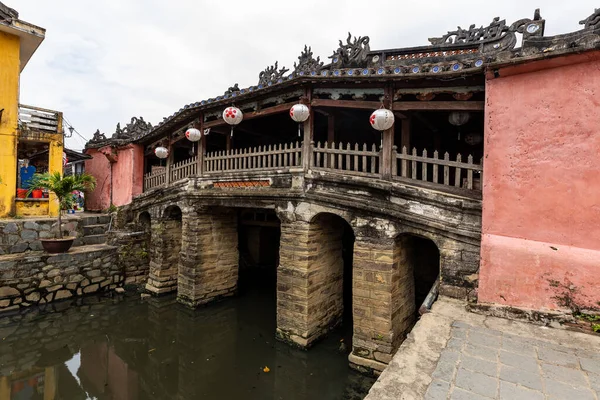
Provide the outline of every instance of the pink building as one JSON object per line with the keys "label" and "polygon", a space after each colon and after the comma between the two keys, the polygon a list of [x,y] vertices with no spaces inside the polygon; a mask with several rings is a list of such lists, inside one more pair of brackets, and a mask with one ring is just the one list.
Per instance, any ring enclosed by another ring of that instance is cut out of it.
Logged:
{"label": "pink building", "polygon": [[101,211],[106,210],[112,205],[119,207],[131,203],[133,197],[142,193],[143,189],[143,172],[144,164],[143,147],[133,142],[135,138],[148,132],[152,126],[141,118],[134,117],[126,127],[122,129],[117,125],[116,131],[110,139],[98,131],[94,135],[93,139],[86,144],[85,154],[92,156],[92,160],[86,160],[85,165],[86,172],[94,176],[97,182],[97,188],[86,197],[86,209],[90,211]]}

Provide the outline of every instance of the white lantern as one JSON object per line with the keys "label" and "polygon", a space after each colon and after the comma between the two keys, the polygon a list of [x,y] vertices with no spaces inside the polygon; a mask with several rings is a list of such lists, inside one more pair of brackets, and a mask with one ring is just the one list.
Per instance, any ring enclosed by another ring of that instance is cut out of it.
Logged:
{"label": "white lantern", "polygon": [[162,146],[158,146],[160,147],[156,147],[154,151],[156,156],[161,159],[165,159],[167,158],[169,153],[167,148],[166,148]]}
{"label": "white lantern", "polygon": [[238,108],[233,106],[226,108],[223,113],[223,118],[226,123],[232,126],[231,131],[231,136],[233,136],[233,128],[234,126],[239,124],[243,119],[243,115],[242,111]]}
{"label": "white lantern", "polygon": [[296,122],[300,123],[304,122],[309,118],[310,112],[309,107],[303,104],[295,104],[290,110],[290,115],[292,119]]}
{"label": "white lantern", "polygon": [[194,142],[196,142],[200,140],[202,135],[200,131],[200,130],[193,128],[189,128],[185,133],[186,138],[191,141]]}
{"label": "white lantern", "polygon": [[389,129],[393,126],[395,120],[394,115],[392,111],[384,108],[380,108],[382,109],[375,110],[372,114],[370,118],[370,122],[372,127],[377,130],[382,131]]}
{"label": "white lantern", "polygon": [[298,128],[298,138],[301,134],[300,124],[304,122],[308,119],[310,115],[310,111],[307,105],[301,104],[295,104],[290,110],[290,116],[294,121],[299,123]]}

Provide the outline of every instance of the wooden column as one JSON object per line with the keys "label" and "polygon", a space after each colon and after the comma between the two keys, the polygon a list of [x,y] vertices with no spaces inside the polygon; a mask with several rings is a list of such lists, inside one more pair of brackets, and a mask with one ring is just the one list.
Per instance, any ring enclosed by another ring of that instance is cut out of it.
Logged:
{"label": "wooden column", "polygon": [[[304,171],[306,172],[311,168],[312,150],[311,144],[314,137],[314,112],[311,106],[310,108],[310,112],[308,120],[304,122],[303,127],[303,134],[302,157],[302,163]],[[309,106],[312,99],[312,88],[305,88],[305,99],[302,100]]]}
{"label": "wooden column", "polygon": [[195,128],[199,129],[202,135],[200,140],[198,141],[197,156],[197,175],[201,177],[204,173],[204,157],[206,146],[206,137],[204,133],[204,117],[202,113],[199,118],[199,122]]}
{"label": "wooden column", "polygon": [[[392,173],[392,162],[396,162],[392,158],[392,154],[394,143],[394,135],[395,123],[391,128],[383,132],[382,156],[381,167],[381,171],[383,179],[391,179]],[[385,88],[385,93],[384,106],[389,109],[392,109],[393,88],[389,86]]]}
{"label": "wooden column", "polygon": [[231,150],[232,146],[232,141],[233,141],[231,136],[230,134],[226,136],[226,150],[229,152]]}
{"label": "wooden column", "polygon": [[171,168],[173,163],[173,159],[174,155],[173,155],[171,139],[169,137],[168,142],[168,156],[166,160],[166,170],[165,183],[167,187],[170,183],[171,177],[170,171],[171,173]]}
{"label": "wooden column", "polygon": [[327,140],[330,145],[334,143],[335,141],[335,116],[329,113],[328,118],[328,135]]}

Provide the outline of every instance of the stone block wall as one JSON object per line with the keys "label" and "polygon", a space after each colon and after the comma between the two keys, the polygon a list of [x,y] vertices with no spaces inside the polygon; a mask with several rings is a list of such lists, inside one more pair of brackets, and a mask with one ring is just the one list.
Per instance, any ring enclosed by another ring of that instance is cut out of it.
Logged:
{"label": "stone block wall", "polygon": [[148,279],[149,267],[150,236],[149,232],[111,232],[109,235],[109,245],[118,246],[118,259],[119,265],[124,272],[125,278],[125,284],[145,285]]}
{"label": "stone block wall", "polygon": [[280,251],[280,264],[277,271],[277,337],[281,340],[305,348],[310,346],[316,338],[309,329],[309,318],[308,314],[309,290],[308,269],[310,257],[309,245],[310,239],[310,223],[302,221],[281,223]]}
{"label": "stone block wall", "polygon": [[344,261],[342,252],[343,248],[342,240],[344,229],[342,218],[330,214],[322,214],[315,218],[310,224],[308,248],[309,254],[308,279],[310,287],[308,301],[308,328],[312,337],[320,337],[341,323],[344,309],[343,296]]}
{"label": "stone block wall", "polygon": [[390,360],[414,322],[415,317],[414,288],[413,276],[401,248],[394,239],[357,236],[354,248],[353,299],[354,330],[353,349],[349,359],[353,365],[381,371]]}
{"label": "stone block wall", "polygon": [[181,220],[165,219],[160,220],[152,220],[151,227],[151,243],[149,267],[149,275],[146,289],[156,294],[163,294],[177,291],[177,278],[179,266],[179,261],[182,239],[182,224]]}
{"label": "stone block wall", "polygon": [[41,252],[33,252],[26,255],[18,254],[3,256],[0,260],[0,280],[3,284],[0,288],[0,311],[7,311],[87,294],[114,289],[123,285],[124,281],[124,274],[117,262],[118,255],[115,247],[103,245],[104,246],[84,246],[72,249],[69,253],[53,255]]}
{"label": "stone block wall", "polygon": [[[28,251],[39,251],[43,249],[39,239],[48,239],[57,237],[56,226],[56,219],[47,219],[31,220],[27,220],[16,220],[0,221],[0,255],[22,253]],[[82,236],[79,219],[65,219],[63,222],[63,233],[69,236],[73,236],[78,237]],[[82,245],[81,240],[76,240],[75,245]]]}
{"label": "stone block wall", "polygon": [[219,208],[205,209],[187,209],[183,216],[183,229],[181,255],[179,267],[178,301],[187,305],[194,306],[207,303],[223,297],[232,296],[237,290],[239,256],[238,249],[237,213],[232,209]]}

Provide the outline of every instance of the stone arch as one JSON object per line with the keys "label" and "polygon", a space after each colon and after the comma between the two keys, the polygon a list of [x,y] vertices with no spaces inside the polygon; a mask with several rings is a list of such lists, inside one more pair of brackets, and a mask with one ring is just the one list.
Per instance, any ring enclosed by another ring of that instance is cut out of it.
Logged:
{"label": "stone arch", "polygon": [[137,222],[140,227],[141,228],[146,232],[150,232],[152,219],[149,211],[143,211],[138,214],[137,218]]}
{"label": "stone arch", "polygon": [[411,298],[416,310],[420,307],[429,292],[437,280],[441,273],[441,263],[440,250],[437,243],[430,237],[419,232],[402,232],[396,236],[394,246],[394,262],[403,273],[404,278],[399,282],[408,302]]}
{"label": "stone arch", "polygon": [[309,309],[314,311],[308,315],[325,331],[335,327],[344,321],[348,323],[352,323],[352,275],[354,243],[355,239],[354,231],[348,221],[338,214],[327,212],[320,212],[310,218],[308,243],[310,254],[308,269],[309,276],[315,277],[313,285],[319,287],[313,291],[310,287]]}

